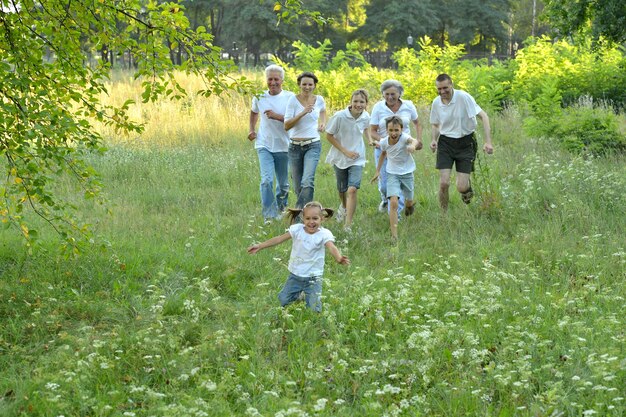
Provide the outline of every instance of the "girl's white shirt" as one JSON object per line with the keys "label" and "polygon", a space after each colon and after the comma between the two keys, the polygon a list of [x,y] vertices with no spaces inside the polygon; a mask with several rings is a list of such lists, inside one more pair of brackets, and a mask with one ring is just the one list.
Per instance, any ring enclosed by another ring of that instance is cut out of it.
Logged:
{"label": "girl's white shirt", "polygon": [[320,227],[316,233],[312,234],[307,233],[304,228],[304,224],[301,223],[290,226],[288,230],[293,240],[291,254],[288,267],[288,270],[295,275],[302,277],[315,277],[323,275],[326,249],[325,244],[330,241],[335,242],[333,234],[327,229]]}
{"label": "girl's white shirt", "polygon": [[[314,97],[316,98],[313,111],[303,116],[288,132],[289,138],[312,139],[319,138],[318,123],[320,112],[326,109],[324,97],[317,95]],[[291,119],[304,110],[304,106],[300,102],[294,94],[293,96],[288,99],[284,120],[287,121]]]}
{"label": "girl's white shirt", "polygon": [[387,158],[386,173],[397,175],[402,175],[414,172],[416,167],[415,162],[411,154],[407,150],[408,140],[412,138],[403,132],[395,145],[390,145],[388,136],[384,138],[380,141],[380,149],[387,152]]}
{"label": "girl's white shirt", "polygon": [[339,143],[345,148],[350,151],[359,153],[359,157],[355,159],[348,158],[343,153],[332,145],[326,159],[327,163],[334,165],[341,169],[346,169],[352,166],[364,166],[366,162],[366,150],[363,135],[364,131],[368,128],[370,117],[368,111],[363,111],[356,120],[352,115],[349,107],[336,113],[330,120],[326,128],[326,132],[332,134]]}

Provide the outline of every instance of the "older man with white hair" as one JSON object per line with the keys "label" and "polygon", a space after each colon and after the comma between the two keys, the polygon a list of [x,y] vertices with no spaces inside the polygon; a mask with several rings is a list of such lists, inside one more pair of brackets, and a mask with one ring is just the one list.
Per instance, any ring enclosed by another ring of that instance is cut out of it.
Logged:
{"label": "older man with white hair", "polygon": [[[264,91],[261,95],[252,99],[252,106],[249,119],[249,131],[248,140],[255,141],[255,148],[258,154],[261,180],[260,185],[262,212],[265,222],[280,218],[282,212],[287,206],[289,186],[288,173],[288,161],[289,136],[284,127],[284,116],[288,99],[295,94],[282,89],[284,74],[283,68],[277,65],[270,65],[265,69],[265,73],[268,90]],[[260,119],[259,131],[256,133],[256,123]],[[276,185],[274,188],[274,180],[276,180]]]}

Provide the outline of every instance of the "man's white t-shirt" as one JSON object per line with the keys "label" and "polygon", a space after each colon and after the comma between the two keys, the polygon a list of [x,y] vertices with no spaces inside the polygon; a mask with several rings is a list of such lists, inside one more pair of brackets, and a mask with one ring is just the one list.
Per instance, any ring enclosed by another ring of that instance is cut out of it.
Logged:
{"label": "man's white t-shirt", "polygon": [[468,135],[476,131],[477,123],[476,117],[482,110],[470,94],[462,90],[453,90],[453,94],[452,98],[448,104],[443,103],[440,96],[436,97],[432,104],[430,116],[430,124],[439,125],[440,134],[452,138],[460,138]]}
{"label": "man's white t-shirt", "polygon": [[289,140],[289,136],[284,127],[284,123],[281,121],[270,119],[265,115],[265,111],[271,110],[279,114],[284,115],[286,111],[288,99],[295,94],[288,91],[282,90],[278,95],[271,95],[266,91],[258,97],[253,97],[251,106],[252,112],[259,114],[260,123],[255,142],[255,148],[265,148],[272,153],[277,152],[288,152]]}

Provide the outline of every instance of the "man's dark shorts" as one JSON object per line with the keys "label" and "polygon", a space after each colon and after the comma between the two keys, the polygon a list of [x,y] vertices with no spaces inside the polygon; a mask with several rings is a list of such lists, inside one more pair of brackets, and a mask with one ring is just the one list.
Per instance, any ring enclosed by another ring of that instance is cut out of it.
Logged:
{"label": "man's dark shorts", "polygon": [[477,151],[477,143],[473,132],[472,134],[457,139],[448,137],[444,135],[440,135],[438,142],[436,168],[439,169],[452,169],[453,165],[456,165],[456,171],[463,173],[471,173],[474,169],[474,163]]}

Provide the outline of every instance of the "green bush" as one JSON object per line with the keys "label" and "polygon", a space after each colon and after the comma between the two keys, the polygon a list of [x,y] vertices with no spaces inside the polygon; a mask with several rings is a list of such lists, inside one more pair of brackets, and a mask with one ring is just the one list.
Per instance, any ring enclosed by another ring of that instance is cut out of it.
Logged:
{"label": "green bush", "polygon": [[607,104],[594,105],[592,98],[582,97],[577,104],[563,110],[561,116],[555,119],[557,122],[554,129],[554,135],[559,138],[561,143],[567,150],[577,153],[587,153],[598,155],[613,153],[622,153],[626,151],[626,136],[619,131],[619,118]]}

